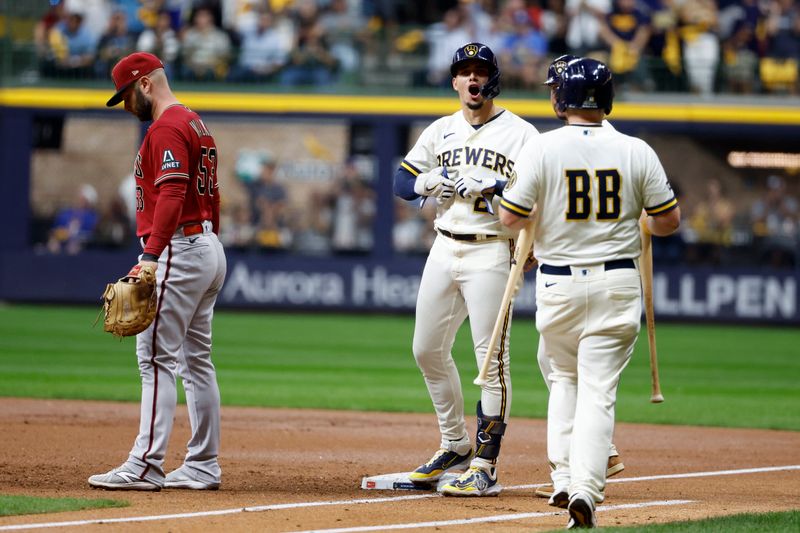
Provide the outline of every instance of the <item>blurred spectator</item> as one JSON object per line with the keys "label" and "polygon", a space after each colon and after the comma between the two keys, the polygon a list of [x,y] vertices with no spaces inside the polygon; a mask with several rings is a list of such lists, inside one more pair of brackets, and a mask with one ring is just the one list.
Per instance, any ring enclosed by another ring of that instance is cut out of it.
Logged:
{"label": "blurred spectator", "polygon": [[224,204],[221,214],[220,231],[219,237],[225,247],[243,251],[251,248],[255,242],[256,229],[252,222],[253,218],[250,207],[246,204],[235,204],[231,206]]}
{"label": "blurred spectator", "polygon": [[568,25],[566,39],[567,44],[572,54],[584,56],[595,53],[602,48],[599,34],[601,21],[611,10],[611,0],[566,0],[566,11],[568,19]]}
{"label": "blurred spectator", "polygon": [[361,15],[349,12],[347,0],[331,0],[327,11],[321,15],[319,22],[324,33],[329,37],[330,51],[337,61],[340,69],[345,75],[352,75],[359,72],[361,67],[361,50],[367,45],[370,35],[366,20]]}
{"label": "blurred spectator", "polygon": [[268,8],[269,2],[266,0],[223,0],[221,7],[222,13],[222,27],[234,33],[241,34],[254,31],[258,25],[261,14]]}
{"label": "blurred spectator", "polygon": [[126,214],[131,228],[135,229],[136,225],[137,200],[136,181],[133,171],[120,181],[117,190],[117,194],[126,210]]}
{"label": "blurred spectator", "polygon": [[262,152],[257,176],[250,186],[250,197],[252,204],[252,209],[254,220],[257,221],[263,208],[272,211],[277,211],[281,217],[286,216],[287,203],[287,195],[285,187],[277,181],[277,161],[270,153]]}
{"label": "blurred spectator", "polygon": [[682,40],[683,63],[685,67],[689,89],[693,92],[707,97],[713,93],[719,58],[720,43],[717,33],[717,8],[714,0],[675,0],[678,1],[679,29]]}
{"label": "blurred spectator", "polygon": [[798,79],[798,66],[800,62],[800,8],[794,0],[771,0],[766,24],[766,31],[768,39],[768,45],[765,57],[761,60],[760,71],[761,80],[765,89],[769,91],[784,91],[793,93],[797,91]]}
{"label": "blurred spectator", "polygon": [[154,27],[145,29],[139,36],[136,46],[137,50],[152,53],[161,59],[163,63],[168,76],[172,77],[174,73],[175,65],[180,49],[180,43],[177,35],[171,26],[172,22],[171,13],[163,9],[158,16]]}
{"label": "blurred spectator", "polygon": [[346,252],[355,251],[360,252],[367,251],[372,247],[373,239],[373,223],[376,209],[375,202],[375,194],[371,185],[360,175],[355,162],[351,160],[346,163],[343,169],[341,177],[336,182],[336,198],[333,215],[333,247],[335,251]]}
{"label": "blurred spectator", "polygon": [[96,210],[97,194],[95,188],[88,184],[84,184],[78,189],[74,204],[61,210],[56,214],[47,245],[48,250],[52,253],[62,253],[75,254],[81,251],[92,237],[98,220],[98,214]]}
{"label": "blurred spectator", "polygon": [[754,202],[751,209],[751,216],[753,233],[760,240],[762,251],[762,260],[775,267],[797,266],[798,260],[797,254],[800,243],[800,205],[796,197],[788,193],[785,182],[780,176],[770,175],[766,183],[767,187],[763,197]]}
{"label": "blurred spectator", "polygon": [[727,92],[749,94],[755,91],[758,72],[759,58],[756,51],[752,49],[751,44],[754,40],[754,28],[743,21],[737,22],[732,34],[723,44],[723,60]]}
{"label": "blurred spectator", "polygon": [[338,64],[337,60],[331,53],[327,38],[322,27],[317,21],[310,25],[299,27],[295,46],[291,52],[288,63],[280,74],[280,82],[284,85],[308,85],[325,86],[335,81]]}
{"label": "blurred spectator", "polygon": [[[527,11],[520,8],[510,13],[510,27],[501,39],[498,62],[502,65],[503,83],[511,87],[522,88],[532,88],[541,83],[543,67],[548,46],[545,36],[533,27]],[[524,3],[520,2],[521,7]]]}
{"label": "blurred spectator", "polygon": [[137,36],[145,29],[145,25],[142,20],[141,16],[145,6],[142,5],[146,3],[149,4],[151,0],[109,0],[113,9],[117,11],[121,11],[125,13],[129,30]]}
{"label": "blurred spectator", "polygon": [[466,24],[462,11],[455,7],[445,12],[442,22],[435,23],[426,30],[426,39],[429,49],[427,73],[427,83],[432,86],[451,87],[451,80],[450,67],[454,53],[458,48],[471,41],[471,34]]}
{"label": "blurred spectator", "polygon": [[135,229],[130,222],[126,208],[122,198],[118,197],[113,200],[101,214],[100,218],[97,224],[95,233],[92,240],[93,245],[108,247],[125,247],[136,241],[133,238]]}
{"label": "blurred spectator", "polygon": [[402,201],[396,199],[394,203],[395,207],[395,217],[393,229],[393,247],[396,252],[407,253],[425,253],[427,250],[424,236],[428,229],[426,219],[413,203]]}
{"label": "blurred spectator", "polygon": [[277,181],[277,161],[270,155],[264,155],[262,159],[258,179],[251,184],[251,207],[254,225],[256,229],[255,240],[258,245],[265,248],[286,248],[290,246],[292,239],[288,221],[288,197],[285,187]]}
{"label": "blurred spectator", "polygon": [[769,15],[767,19],[766,29],[769,40],[767,53],[770,57],[800,60],[800,7],[795,0],[772,0],[770,4]]}
{"label": "blurred spectator", "polygon": [[651,21],[651,34],[646,48],[648,55],[646,59],[650,77],[654,81],[656,90],[674,92],[685,90],[683,86],[683,77],[684,71],[682,63],[681,43],[678,28],[678,21],[677,12],[673,5],[673,0],[644,0],[649,9],[649,14]]}
{"label": "blurred spectator", "polygon": [[277,212],[265,209],[261,209],[259,213],[258,223],[255,230],[255,244],[262,249],[273,250],[281,250],[290,248],[293,240],[293,235],[288,225],[287,220],[280,217]]}
{"label": "blurred spectator", "polygon": [[725,195],[721,181],[716,178],[710,178],[706,184],[706,193],[695,206],[689,217],[686,231],[687,239],[696,244],[696,260],[721,265],[723,257],[723,248],[732,245],[733,223],[736,210],[730,198]]}
{"label": "blurred spectator", "polygon": [[192,80],[206,81],[223,78],[227,75],[229,57],[231,52],[231,45],[229,36],[215,25],[214,16],[210,9],[202,7],[195,11],[191,25],[186,31],[181,42],[182,68],[182,75],[185,79]]}
{"label": "blurred spectator", "polygon": [[111,70],[118,60],[134,51],[136,40],[135,35],[128,30],[126,15],[123,11],[115,11],[111,16],[106,30],[100,38],[97,48],[97,61],[95,64],[95,72],[97,77],[105,79],[110,76]]}
{"label": "blurred spectator", "polygon": [[267,10],[259,13],[257,25],[251,29],[242,31],[241,46],[238,60],[229,77],[230,81],[261,82],[272,80],[275,74],[286,64],[290,49],[291,42],[287,42],[284,30],[276,25],[275,15]]}
{"label": "blurred spectator", "polygon": [[60,4],[65,4],[68,11],[75,11],[83,14],[85,27],[92,35],[97,40],[107,29],[113,9],[111,0],[61,0]]}
{"label": "blurred spectator", "polygon": [[293,218],[297,221],[297,227],[293,230],[294,236],[293,249],[300,253],[310,255],[328,255],[332,248],[331,236],[332,216],[332,204],[334,200],[331,195],[321,191],[312,191],[308,200],[308,208],[303,211],[302,215]]}
{"label": "blurred spectator", "polygon": [[639,90],[649,89],[651,84],[648,75],[646,66],[641,59],[649,40],[651,33],[650,18],[643,10],[638,7],[636,0],[614,0],[612,9],[601,21],[599,35],[608,48],[609,52],[609,66],[614,74],[615,81],[628,88]]}
{"label": "blurred spectator", "polygon": [[540,17],[541,29],[548,41],[548,51],[550,55],[555,57],[560,56],[569,52],[566,40],[566,36],[568,24],[568,20],[565,9],[565,0],[547,0],[545,8]]}
{"label": "blurred spectator", "polygon": [[759,73],[758,69],[759,59],[766,50],[766,12],[762,7],[762,0],[741,0],[731,4],[720,10],[719,16],[720,36],[723,40],[722,47],[722,59],[724,67],[725,81],[724,89],[728,92],[749,94],[757,91],[761,87],[758,81]]}
{"label": "blurred spectator", "polygon": [[66,11],[64,7],[64,1],[53,4],[51,3],[49,8],[37,22],[34,28],[34,41],[39,59],[43,64],[42,69],[44,70],[44,64],[49,61],[52,61],[52,52],[50,46],[50,34],[61,20],[65,17]]}
{"label": "blurred spectator", "polygon": [[96,40],[88,29],[83,24],[84,17],[82,13],[73,11],[67,13],[63,19],[52,27],[47,34],[48,45],[43,69],[45,75],[75,79],[92,77],[96,46]]}

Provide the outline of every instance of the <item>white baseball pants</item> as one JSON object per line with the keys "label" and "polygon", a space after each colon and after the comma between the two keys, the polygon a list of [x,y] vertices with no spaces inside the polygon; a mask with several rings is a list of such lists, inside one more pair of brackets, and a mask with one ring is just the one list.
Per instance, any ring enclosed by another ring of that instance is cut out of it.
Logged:
{"label": "white baseball pants", "polygon": [[[452,450],[462,454],[469,449],[464,413],[464,402],[460,379],[451,351],[457,331],[468,315],[469,319],[477,367],[482,365],[499,310],[510,268],[510,245],[507,239],[472,242],[458,241],[438,234],[430,251],[422,276],[417,300],[413,352],[426,384],[436,412],[442,439],[442,447],[448,449],[451,441],[459,441],[462,449]],[[510,311],[499,342],[500,349],[490,367],[488,384],[482,388],[481,399],[483,412],[487,416],[500,416],[506,423],[511,403],[511,386],[508,351],[511,316]]]}
{"label": "white baseball pants", "polygon": [[163,464],[172,427],[177,400],[176,373],[182,378],[192,432],[184,462],[198,481],[220,483],[221,471],[217,460],[220,442],[220,399],[215,368],[211,360],[212,324],[214,305],[226,275],[226,260],[223,248],[216,235],[210,231],[210,223],[204,223],[205,233],[185,237],[178,235],[173,237],[159,259],[157,274],[158,305],[156,318],[149,328],[137,336],[137,354],[142,385],[142,394],[139,432],[126,464],[127,468],[154,482],[163,483],[164,475]]}
{"label": "white baseball pants", "polygon": [[537,302],[536,323],[550,361],[550,394],[548,408],[548,457],[554,469],[551,475],[556,490],[567,489],[570,495],[581,492],[591,497],[598,503],[603,501],[609,450],[614,429],[616,394],[621,373],[630,359],[640,326],[641,310],[641,287],[637,269],[627,268],[605,271],[603,264],[571,268],[571,275],[537,274]]}

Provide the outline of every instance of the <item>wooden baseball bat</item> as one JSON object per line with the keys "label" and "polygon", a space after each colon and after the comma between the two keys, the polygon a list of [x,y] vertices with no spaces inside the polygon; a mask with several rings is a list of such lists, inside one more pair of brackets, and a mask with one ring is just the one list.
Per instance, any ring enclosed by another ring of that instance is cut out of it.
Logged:
{"label": "wooden baseball bat", "polygon": [[640,259],[640,272],[643,288],[645,309],[646,325],[648,338],[651,374],[651,403],[660,403],[664,401],[660,386],[655,333],[655,328],[653,298],[653,271],[652,238],[650,233],[642,229],[641,233],[642,251]]}
{"label": "wooden baseball bat", "polygon": [[509,307],[520,285],[520,280],[527,257],[532,247],[535,224],[535,220],[529,220],[520,231],[512,265],[505,288],[499,311],[479,374],[472,383],[481,386],[486,385],[490,363],[494,356],[500,334],[506,319]]}

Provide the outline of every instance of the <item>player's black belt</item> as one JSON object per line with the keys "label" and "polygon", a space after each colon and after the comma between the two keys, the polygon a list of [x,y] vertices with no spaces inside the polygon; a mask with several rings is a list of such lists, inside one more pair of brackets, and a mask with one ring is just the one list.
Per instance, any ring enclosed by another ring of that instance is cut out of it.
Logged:
{"label": "player's black belt", "polygon": [[[571,275],[572,271],[570,266],[554,266],[546,264],[541,264],[540,269],[542,273],[552,275]],[[610,270],[631,268],[631,269],[635,268],[635,262],[631,259],[620,259],[606,262],[605,267],[606,271]]]}
{"label": "player's black belt", "polygon": [[444,236],[455,240],[462,241],[482,241],[494,239],[500,237],[497,235],[473,234],[454,234],[448,231],[441,229],[437,228],[437,231]]}

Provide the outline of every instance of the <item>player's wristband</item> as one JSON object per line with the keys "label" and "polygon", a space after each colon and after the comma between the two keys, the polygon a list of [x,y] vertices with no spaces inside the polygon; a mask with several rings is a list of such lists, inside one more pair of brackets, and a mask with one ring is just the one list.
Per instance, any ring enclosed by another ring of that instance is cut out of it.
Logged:
{"label": "player's wristband", "polygon": [[158,262],[159,257],[154,254],[148,253],[143,253],[141,257],[142,262],[143,261],[147,261]]}

